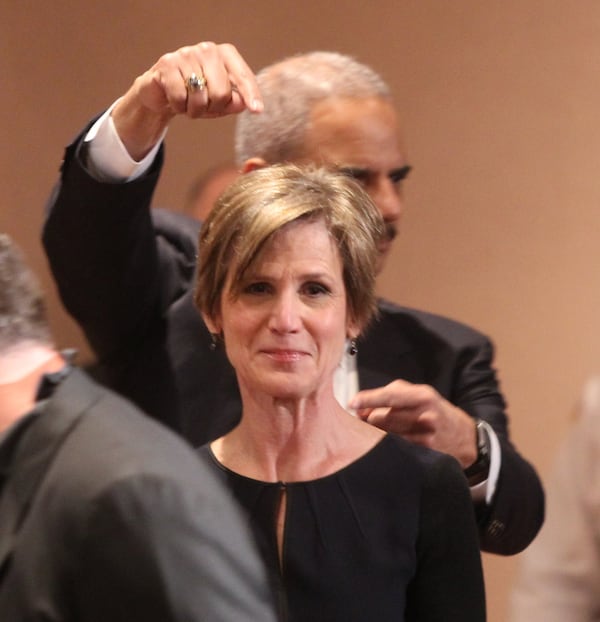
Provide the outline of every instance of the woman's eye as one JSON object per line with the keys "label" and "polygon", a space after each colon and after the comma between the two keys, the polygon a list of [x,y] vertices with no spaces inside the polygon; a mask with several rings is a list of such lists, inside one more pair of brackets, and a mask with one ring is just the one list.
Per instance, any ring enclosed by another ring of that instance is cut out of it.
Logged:
{"label": "woman's eye", "polygon": [[303,288],[305,293],[310,296],[317,296],[330,293],[329,288],[322,284],[318,283],[307,283]]}
{"label": "woman's eye", "polygon": [[257,294],[255,295],[267,293],[269,290],[268,284],[264,282],[255,282],[248,285],[243,289],[244,293],[253,294]]}

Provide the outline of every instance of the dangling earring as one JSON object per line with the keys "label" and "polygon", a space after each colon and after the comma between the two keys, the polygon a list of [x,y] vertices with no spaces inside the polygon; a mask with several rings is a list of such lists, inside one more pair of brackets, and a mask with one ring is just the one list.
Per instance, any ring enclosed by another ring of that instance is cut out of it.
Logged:
{"label": "dangling earring", "polygon": [[211,338],[210,349],[211,351],[215,351],[217,347],[218,339],[218,334],[216,333],[210,333],[210,340]]}
{"label": "dangling earring", "polygon": [[352,338],[349,345],[348,351],[351,356],[355,356],[356,355],[358,351],[356,339]]}

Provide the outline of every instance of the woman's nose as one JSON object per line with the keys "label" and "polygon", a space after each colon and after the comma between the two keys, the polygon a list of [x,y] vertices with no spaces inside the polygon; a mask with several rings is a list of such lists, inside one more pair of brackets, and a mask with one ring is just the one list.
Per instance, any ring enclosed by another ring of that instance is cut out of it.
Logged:
{"label": "woman's nose", "polygon": [[269,322],[269,327],[273,330],[281,333],[298,331],[300,324],[300,302],[296,296],[290,293],[285,293],[277,296],[274,300]]}

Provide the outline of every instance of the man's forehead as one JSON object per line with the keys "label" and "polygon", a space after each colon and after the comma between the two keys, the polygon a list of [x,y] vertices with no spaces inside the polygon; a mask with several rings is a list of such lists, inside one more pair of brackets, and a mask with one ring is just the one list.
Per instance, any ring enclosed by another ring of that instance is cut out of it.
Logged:
{"label": "man's forehead", "polygon": [[406,162],[396,114],[390,101],[379,98],[364,98],[348,99],[333,98],[319,102],[313,107],[305,138],[303,159],[317,161],[330,165],[360,167],[368,169],[391,169],[404,166]]}

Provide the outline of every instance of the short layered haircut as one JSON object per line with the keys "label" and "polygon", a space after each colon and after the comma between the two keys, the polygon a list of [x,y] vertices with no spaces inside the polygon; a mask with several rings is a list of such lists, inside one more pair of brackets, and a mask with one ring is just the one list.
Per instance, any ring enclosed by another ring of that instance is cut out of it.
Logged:
{"label": "short layered haircut", "polygon": [[234,299],[238,296],[245,276],[268,241],[282,229],[298,222],[323,222],[340,255],[349,316],[362,331],[376,313],[375,280],[378,253],[377,245],[384,233],[384,224],[381,215],[366,192],[353,180],[344,174],[320,168],[291,165],[276,165],[256,170],[241,176],[221,196],[200,231],[195,300],[197,308],[208,318],[216,319],[219,314],[221,301],[228,278],[231,285],[229,293]]}

